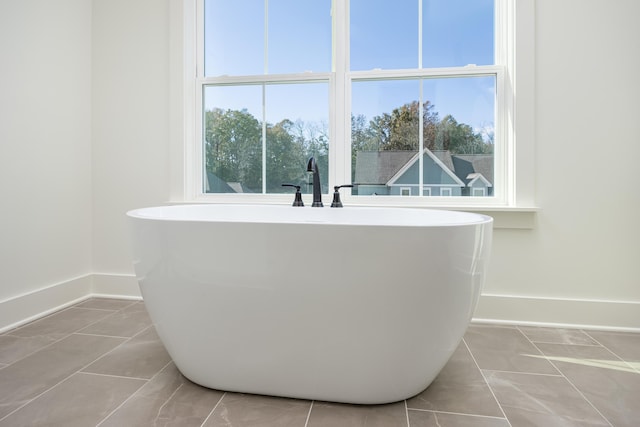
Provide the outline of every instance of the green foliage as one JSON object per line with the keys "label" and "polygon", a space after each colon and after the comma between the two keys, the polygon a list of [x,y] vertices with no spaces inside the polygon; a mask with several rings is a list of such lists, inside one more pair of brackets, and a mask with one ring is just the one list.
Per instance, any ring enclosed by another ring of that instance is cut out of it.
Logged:
{"label": "green foliage", "polygon": [[[415,151],[419,150],[420,106],[416,100],[394,109],[391,113],[384,113],[380,116],[375,116],[367,125],[365,116],[352,116],[352,145],[353,151],[380,151],[384,150],[403,151]],[[455,154],[470,154],[491,153],[493,148],[492,141],[486,143],[481,133],[473,131],[471,126],[459,123],[449,114],[440,121],[438,113],[433,111],[434,105],[427,101],[422,105],[422,127],[424,147],[433,150],[448,150]]]}
{"label": "green foliage", "polygon": [[292,129],[295,125],[290,120],[286,119],[273,126],[267,126],[266,141],[267,159],[266,157],[267,184],[266,189],[268,193],[288,191],[281,187],[281,183],[299,183],[304,181],[306,168],[304,148],[296,139],[292,133]]}
{"label": "green foliage", "polygon": [[[252,115],[246,111],[214,109],[205,112],[205,166],[208,174],[212,174],[225,183],[240,183],[244,191],[262,193],[263,137],[262,124]],[[301,185],[303,192],[307,190],[307,178],[306,165],[309,157],[314,156],[320,168],[325,190],[327,186],[328,158],[328,141],[326,127],[300,122],[294,122],[286,119],[274,125],[267,123],[265,127],[266,141],[266,193],[290,192],[292,190],[281,187],[281,183],[292,183]]]}
{"label": "green foliage", "polygon": [[206,170],[227,183],[241,183],[252,192],[262,192],[262,176],[261,171],[262,159],[261,126],[257,119],[245,110],[240,111],[216,109],[205,112],[205,148]]}
{"label": "green foliage", "polygon": [[491,154],[493,151],[493,144],[485,142],[480,132],[474,132],[470,125],[458,123],[453,116],[447,115],[436,125],[435,149],[448,150],[455,154]]}

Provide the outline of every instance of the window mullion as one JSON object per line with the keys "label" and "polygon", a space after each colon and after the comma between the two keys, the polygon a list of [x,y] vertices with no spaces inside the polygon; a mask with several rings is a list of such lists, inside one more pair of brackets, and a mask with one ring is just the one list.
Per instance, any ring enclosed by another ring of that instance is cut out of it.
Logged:
{"label": "window mullion", "polygon": [[[267,133],[266,110],[266,84],[262,83],[262,129],[262,176],[262,194],[267,194]],[[264,37],[263,70],[265,75],[268,75],[269,29],[269,0],[264,0]]]}
{"label": "window mullion", "polygon": [[268,4],[268,0],[264,0],[264,36],[263,34],[264,42],[263,62],[264,74],[267,75],[268,73],[268,50],[269,45],[268,41],[269,35],[268,9],[269,5]]}
{"label": "window mullion", "polygon": [[267,182],[267,127],[266,114],[267,116],[266,107],[266,84],[262,83],[262,88],[262,139],[262,194],[266,194]]}
{"label": "window mullion", "polygon": [[348,101],[349,85],[348,73],[349,61],[349,30],[348,26],[349,12],[349,2],[345,0],[332,0],[333,47],[332,52],[333,74],[331,84],[330,117],[332,117],[330,148],[329,186],[351,183],[351,151],[350,118]]}
{"label": "window mullion", "polygon": [[[419,139],[419,147],[418,151],[419,155],[419,185],[418,196],[424,196],[424,168],[423,164],[424,140],[424,109],[423,80],[420,78],[419,85],[419,127],[418,131]],[[423,4],[422,0],[418,0],[418,68],[422,70],[423,64]]]}
{"label": "window mullion", "polygon": [[418,68],[422,69],[423,65],[423,18],[423,4],[422,0],[418,0]]}
{"label": "window mullion", "polygon": [[424,187],[424,168],[423,164],[424,140],[424,106],[423,83],[423,79],[419,79],[419,103],[418,107],[419,121],[419,127],[418,131],[419,145],[418,151],[419,155],[419,186],[418,195],[423,197]]}

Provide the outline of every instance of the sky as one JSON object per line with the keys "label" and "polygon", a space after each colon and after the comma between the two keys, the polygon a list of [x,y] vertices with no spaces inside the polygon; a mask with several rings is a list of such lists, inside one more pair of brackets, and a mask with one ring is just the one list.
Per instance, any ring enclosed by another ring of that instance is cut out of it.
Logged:
{"label": "sky", "polygon": [[[485,65],[493,64],[493,0],[422,0],[422,50],[419,49],[419,0],[350,0],[350,62],[352,71],[407,68],[430,67],[463,66],[468,64]],[[206,76],[294,73],[309,71],[331,72],[331,0],[205,0],[205,72]],[[489,77],[468,77],[459,79],[423,79],[423,101],[430,100],[441,118],[450,113],[461,123],[466,123],[476,128],[494,126],[495,80]],[[328,84],[268,85],[265,91],[266,119],[272,124],[284,119],[311,121],[327,121]],[[364,114],[368,119],[420,98],[420,84],[418,80],[397,80],[380,82],[355,82],[352,87],[352,110],[354,114]],[[262,117],[262,86],[206,88],[205,108],[246,109],[258,118]],[[267,61],[265,61],[265,32],[266,37]],[[267,6],[265,31],[265,2]]]}

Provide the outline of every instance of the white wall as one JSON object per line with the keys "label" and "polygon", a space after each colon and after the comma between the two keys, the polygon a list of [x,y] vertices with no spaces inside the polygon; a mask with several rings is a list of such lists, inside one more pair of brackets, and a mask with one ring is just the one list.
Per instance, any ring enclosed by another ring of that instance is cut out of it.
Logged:
{"label": "white wall", "polygon": [[169,165],[168,161],[169,107],[169,2],[165,0],[93,0],[93,45],[92,100],[93,120],[93,212],[94,228],[93,267],[95,272],[108,274],[131,273],[132,269],[127,234],[125,212],[133,208],[162,204],[169,200]]}
{"label": "white wall", "polygon": [[[496,230],[493,270],[486,287],[486,293],[537,297],[640,302],[640,279],[637,266],[640,261],[640,194],[637,178],[640,167],[640,84],[638,78],[640,59],[638,52],[640,3],[635,0],[618,0],[611,2],[596,0],[536,0],[536,167],[537,203],[541,207],[536,228],[530,231]],[[617,307],[631,314],[636,327],[640,327],[640,305]]]}
{"label": "white wall", "polygon": [[84,276],[91,272],[92,231],[91,189],[91,0],[1,0],[0,6],[0,302],[38,289]]}
{"label": "white wall", "polygon": [[[172,0],[93,0],[92,71],[88,73],[86,40],[73,38],[79,49],[57,58],[44,44],[52,38],[45,21],[28,29],[1,25],[0,44],[15,60],[9,75],[3,70],[2,91],[10,89],[11,101],[2,100],[3,110],[14,110],[9,133],[3,122],[1,167],[3,204],[16,205],[21,209],[3,213],[2,232],[12,240],[9,251],[3,241],[3,263],[9,258],[10,272],[3,271],[0,299],[42,283],[50,283],[87,268],[89,254],[93,254],[92,271],[107,279],[121,277],[132,280],[124,211],[137,207],[163,203],[169,199],[169,90],[171,66],[169,56],[169,11]],[[634,20],[640,15],[640,3],[635,0],[536,0],[536,172],[537,200],[540,210],[534,230],[499,229],[495,231],[493,262],[476,318],[516,321],[584,324],[640,328],[640,288],[636,265],[640,262],[640,192],[637,181],[640,152],[640,87],[637,77],[640,61],[636,45],[640,37],[640,28]],[[40,74],[32,67],[38,60],[23,56],[23,49],[8,48],[11,41],[33,34],[44,41],[28,46],[59,64],[57,74],[64,86],[30,86]],[[55,128],[55,149],[32,124],[31,106],[39,100],[57,101],[64,94],[63,109],[57,108],[53,115],[67,114],[74,124],[59,130],[60,120],[45,117],[46,124]],[[89,153],[86,124],[89,75],[91,79],[92,140],[93,158],[91,179],[85,163]],[[75,28],[86,36],[88,23],[75,18],[65,31]],[[48,219],[41,219],[42,202],[52,201]],[[34,163],[32,144],[47,154]],[[93,218],[93,246],[89,248],[88,226]],[[93,203],[87,202],[90,179],[93,183]],[[86,16],[88,6],[69,1]],[[3,2],[1,7],[28,8],[17,1],[10,6]],[[62,17],[64,12],[56,8],[48,14]],[[26,269],[36,257],[38,269]],[[46,180],[36,171],[45,169]]]}

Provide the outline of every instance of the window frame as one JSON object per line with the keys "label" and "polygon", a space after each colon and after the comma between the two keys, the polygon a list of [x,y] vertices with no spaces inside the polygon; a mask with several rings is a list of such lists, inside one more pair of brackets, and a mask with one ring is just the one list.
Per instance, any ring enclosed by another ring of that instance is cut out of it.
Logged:
{"label": "window frame", "polygon": [[[534,72],[535,0],[496,0],[496,36],[495,59],[500,65],[455,68],[456,73],[467,76],[495,74],[498,97],[496,99],[496,187],[501,190],[492,197],[443,197],[361,196],[343,195],[344,205],[369,205],[461,208],[478,211],[535,211],[534,184],[534,131],[535,85]],[[197,17],[201,16],[203,0],[183,0],[171,3],[170,64],[171,85],[169,94],[171,101],[170,114],[171,202],[262,203],[291,203],[292,194],[219,194],[202,192],[202,169],[198,166],[203,164],[200,110],[203,80],[198,72],[203,66],[198,42],[203,36],[203,25],[197,25]],[[277,83],[293,79],[298,82],[328,81],[332,96],[341,96],[346,102],[330,104],[330,161],[329,187],[350,182],[350,86],[350,81],[359,79],[432,77],[440,74],[441,69],[356,71],[345,71],[344,64],[337,63],[334,73],[326,73],[253,76],[253,82]],[[335,0],[337,7],[347,8],[347,13],[334,15],[334,32],[347,41],[348,1]],[[247,78],[237,77],[207,78],[208,82],[245,83]],[[336,59],[345,57],[346,44],[334,44]],[[337,141],[349,141],[349,146],[337,150]]]}

